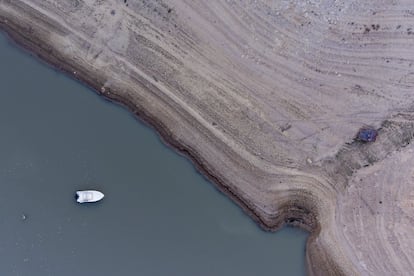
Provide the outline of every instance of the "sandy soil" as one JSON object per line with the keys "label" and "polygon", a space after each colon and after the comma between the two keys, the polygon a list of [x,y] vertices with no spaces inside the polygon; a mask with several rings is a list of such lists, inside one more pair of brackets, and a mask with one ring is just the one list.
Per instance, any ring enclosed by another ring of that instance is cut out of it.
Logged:
{"label": "sandy soil", "polygon": [[[310,275],[410,275],[413,270],[413,227],[414,196],[412,148],[410,144],[414,134],[414,2],[410,0],[374,0],[242,1],[94,0],[0,0],[0,27],[9,33],[18,43],[31,50],[43,59],[93,87],[103,96],[124,104],[133,112],[156,128],[167,143],[190,157],[201,171],[234,200],[266,230],[276,230],[287,222],[312,231],[307,246],[308,271]],[[380,130],[376,143],[366,144],[353,140],[361,126],[370,126]]]}

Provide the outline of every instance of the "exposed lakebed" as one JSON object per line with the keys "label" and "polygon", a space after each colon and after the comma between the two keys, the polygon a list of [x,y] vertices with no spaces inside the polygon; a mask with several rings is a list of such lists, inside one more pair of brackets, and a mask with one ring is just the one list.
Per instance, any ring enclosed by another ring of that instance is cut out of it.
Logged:
{"label": "exposed lakebed", "polygon": [[[296,228],[285,228],[276,233],[265,233],[233,203],[197,172],[189,161],[163,145],[156,133],[119,106],[109,103],[85,87],[43,64],[13,46],[2,34],[0,40],[0,79],[1,83],[0,120],[1,131],[0,140],[0,226],[2,237],[0,241],[1,275],[234,275],[304,275],[306,233]],[[101,190],[107,195],[101,203],[90,205],[78,205],[74,199],[74,190],[90,188]]]}

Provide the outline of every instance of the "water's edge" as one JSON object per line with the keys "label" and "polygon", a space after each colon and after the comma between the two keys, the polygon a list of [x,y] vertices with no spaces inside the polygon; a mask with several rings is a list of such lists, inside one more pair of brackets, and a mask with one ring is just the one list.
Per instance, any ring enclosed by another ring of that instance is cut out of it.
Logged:
{"label": "water's edge", "polygon": [[[5,23],[0,20],[0,29],[16,46],[27,52],[41,62],[56,69],[72,79],[80,82],[105,99],[126,108],[129,112],[135,115],[136,119],[147,125],[155,131],[166,146],[172,149],[179,154],[184,156],[190,160],[194,165],[199,173],[208,179],[217,189],[228,197],[234,202],[252,219],[265,231],[276,232],[288,223],[279,221],[272,225],[268,225],[251,206],[234,192],[228,188],[219,177],[215,176],[200,160],[197,153],[173,139],[168,130],[160,121],[153,117],[146,114],[144,110],[139,109],[128,99],[114,93],[102,93],[101,89],[103,81],[94,78],[94,76],[81,71],[79,68],[74,68],[70,63],[56,57],[53,52],[49,49],[42,48],[36,38],[28,39],[24,30],[20,29],[15,25],[15,29],[11,26],[10,22]],[[312,229],[303,224],[295,225],[307,231],[311,231]]]}
{"label": "water's edge", "polygon": [[[122,106],[135,116],[135,118],[152,128],[158,135],[163,143],[178,153],[188,158],[200,173],[210,181],[216,188],[227,196],[235,203],[254,221],[264,230],[274,232],[278,230],[287,223],[284,221],[278,221],[273,225],[268,225],[252,207],[244,200],[231,190],[202,163],[197,153],[173,139],[167,128],[156,118],[151,117],[142,110],[138,109],[132,102],[118,94],[112,93],[101,93],[101,88],[104,81],[96,78],[96,75],[80,71],[79,68],[75,68],[68,62],[59,58],[51,49],[43,48],[40,40],[35,37],[29,39],[30,35],[25,30],[20,29],[18,25],[12,25],[9,21],[7,24],[0,20],[0,31],[3,31],[10,40],[18,47],[31,54],[41,62],[56,69],[64,74],[86,86],[105,99]],[[311,241],[313,236],[316,236],[318,231],[314,231],[307,239],[307,245]],[[307,253],[305,266],[307,270],[309,266]],[[312,230],[304,225],[300,225],[303,229],[308,231]],[[74,74],[75,70],[78,74]]]}
{"label": "water's edge", "polygon": [[[0,35],[2,64],[0,68],[2,85],[1,125],[4,133],[1,138],[0,180],[2,187],[0,224],[3,230],[1,250],[8,252],[4,257],[1,275],[70,275],[77,271],[82,275],[99,266],[101,275],[113,275],[123,271],[120,275],[129,275],[133,270],[143,275],[263,275],[269,274],[304,275],[306,234],[302,230],[285,228],[276,234],[263,232],[231,201],[220,193],[197,172],[191,162],[167,148],[153,130],[141,124],[123,108],[108,102],[81,84],[69,78],[17,48],[4,35]],[[74,190],[92,188],[103,191],[107,196],[102,203],[87,206],[76,204],[72,198]]]}

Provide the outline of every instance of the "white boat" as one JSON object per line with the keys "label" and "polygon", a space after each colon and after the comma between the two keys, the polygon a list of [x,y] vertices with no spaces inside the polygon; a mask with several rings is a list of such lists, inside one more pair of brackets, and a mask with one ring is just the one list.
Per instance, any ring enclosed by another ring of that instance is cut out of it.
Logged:
{"label": "white boat", "polygon": [[104,198],[104,194],[102,192],[94,190],[84,190],[82,191],[76,191],[76,198],[78,203],[87,203],[96,202],[101,200]]}

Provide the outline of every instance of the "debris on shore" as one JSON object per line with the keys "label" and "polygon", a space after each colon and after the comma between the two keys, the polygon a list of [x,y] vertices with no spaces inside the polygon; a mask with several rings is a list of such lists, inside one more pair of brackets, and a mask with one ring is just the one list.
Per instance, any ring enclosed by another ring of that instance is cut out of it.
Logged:
{"label": "debris on shore", "polygon": [[357,136],[357,140],[364,142],[375,142],[378,134],[378,132],[376,129],[370,128],[361,128],[358,133]]}

